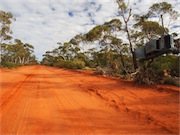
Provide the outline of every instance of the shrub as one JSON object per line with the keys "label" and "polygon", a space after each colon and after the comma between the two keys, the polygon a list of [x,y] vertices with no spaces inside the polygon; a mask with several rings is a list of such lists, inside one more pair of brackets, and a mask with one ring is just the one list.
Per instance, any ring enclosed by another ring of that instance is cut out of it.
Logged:
{"label": "shrub", "polygon": [[85,66],[85,62],[79,59],[74,59],[72,62],[72,67],[73,65],[74,69],[83,69]]}
{"label": "shrub", "polygon": [[180,64],[180,57],[179,56],[177,57],[172,61],[171,68],[170,72],[172,76],[180,77],[180,67],[179,62]]}
{"label": "shrub", "polygon": [[113,68],[104,67],[106,68],[101,67],[97,67],[95,71],[96,74],[109,76],[120,77],[121,76],[119,72],[116,70],[111,69]]}
{"label": "shrub", "polygon": [[79,59],[76,59],[72,60],[66,60],[68,61],[62,60],[58,62],[53,64],[53,66],[64,68],[73,69],[83,69],[85,66],[85,62]]}
{"label": "shrub", "polygon": [[3,65],[3,67],[6,67],[12,69],[12,68],[16,68],[20,65],[18,65],[13,62],[4,62]]}
{"label": "shrub", "polygon": [[169,55],[165,56],[161,56],[154,60],[153,65],[152,63],[152,68],[156,70],[159,75],[163,75],[163,70],[168,70],[166,71],[170,72],[171,77],[172,76],[176,76],[179,77],[180,75],[180,71],[179,73],[180,69],[179,66],[180,58],[179,56]]}
{"label": "shrub", "polygon": [[96,74],[102,75],[106,75],[106,73],[105,69],[104,69],[101,67],[97,67],[95,71]]}
{"label": "shrub", "polygon": [[53,66],[62,68],[63,66],[63,61],[60,61],[56,63],[53,63]]}
{"label": "shrub", "polygon": [[171,78],[165,78],[164,80],[164,84],[167,84],[176,86],[180,87],[180,84],[178,82],[177,83],[175,79]]}
{"label": "shrub", "polygon": [[136,83],[143,84],[147,84],[152,85],[156,84],[160,82],[161,78],[162,77],[158,76],[157,72],[156,72],[151,68],[146,68],[148,69],[142,68],[140,68],[138,72],[135,74],[133,79]]}
{"label": "shrub", "polygon": [[85,70],[94,70],[94,68],[91,68],[87,66],[86,66],[82,69]]}

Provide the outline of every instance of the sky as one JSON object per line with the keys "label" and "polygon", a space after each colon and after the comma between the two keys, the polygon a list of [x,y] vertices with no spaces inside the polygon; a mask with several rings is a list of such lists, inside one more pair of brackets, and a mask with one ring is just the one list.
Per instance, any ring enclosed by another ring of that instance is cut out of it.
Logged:
{"label": "sky", "polygon": [[[20,39],[23,43],[27,43],[31,44],[36,48],[34,53],[38,59],[38,60],[42,60],[42,55],[47,51],[52,50],[58,46],[58,42],[62,43],[67,42],[76,35],[81,33],[82,34],[86,33],[95,26],[100,25],[115,18],[122,20],[122,19],[119,15],[117,3],[113,0],[0,0],[0,10],[12,13],[16,19],[16,21],[12,22],[11,26],[13,33],[13,39]],[[143,14],[147,13],[148,9],[152,4],[164,1],[172,4],[173,8],[180,13],[180,0],[129,0],[129,7],[132,8],[132,12],[136,14]],[[170,33],[175,32],[179,33],[180,29],[180,17],[177,21],[171,22],[169,26],[170,30]],[[164,23],[169,24],[169,16],[164,17]],[[123,33],[121,38],[126,42],[126,37]],[[134,23],[132,19],[129,23],[130,25]],[[159,18],[154,18],[152,19],[156,20]]]}

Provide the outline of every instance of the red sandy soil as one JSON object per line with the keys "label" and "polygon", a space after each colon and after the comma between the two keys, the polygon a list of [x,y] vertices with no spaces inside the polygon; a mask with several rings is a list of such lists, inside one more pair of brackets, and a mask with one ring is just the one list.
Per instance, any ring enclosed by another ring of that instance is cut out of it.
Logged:
{"label": "red sandy soil", "polygon": [[0,135],[9,134],[21,134],[25,135],[36,134],[47,134],[51,135],[70,134],[152,134],[179,134],[179,93],[180,91],[178,87],[168,86],[139,86],[130,81],[127,81],[94,75],[90,73],[61,69],[43,66],[29,66],[25,67],[21,67],[13,70],[1,69],[0,76],[1,91],[0,94]]}

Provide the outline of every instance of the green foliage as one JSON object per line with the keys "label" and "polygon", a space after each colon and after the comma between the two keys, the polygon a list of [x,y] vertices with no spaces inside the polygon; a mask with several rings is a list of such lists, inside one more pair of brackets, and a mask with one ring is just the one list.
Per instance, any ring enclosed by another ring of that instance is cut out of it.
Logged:
{"label": "green foliage", "polygon": [[10,26],[13,20],[15,20],[12,13],[8,12],[7,12],[0,10],[0,47],[1,52],[0,53],[1,57],[0,62],[3,66],[8,67],[14,67],[22,65],[36,64],[38,63],[35,56],[33,55],[32,55],[34,47],[31,45],[27,43],[25,44],[20,41],[22,40],[16,39],[15,38],[14,43],[8,43],[7,40],[9,40],[13,37],[10,36],[12,33]]}
{"label": "green foliage", "polygon": [[180,83],[178,83],[175,79],[171,78],[165,78],[164,80],[164,84],[174,85],[175,86],[180,87]]}
{"label": "green foliage", "polygon": [[118,4],[118,8],[122,10],[127,10],[127,6],[124,1],[125,0],[116,0],[117,4]]}
{"label": "green foliage", "polygon": [[171,66],[169,67],[171,67],[170,70],[170,74],[173,76],[180,77],[180,56],[177,56],[176,58],[175,56],[171,62]]}
{"label": "green foliage", "polygon": [[36,64],[37,62],[36,57],[32,55],[34,47],[32,45],[25,43],[27,44],[22,43],[21,40],[17,39],[15,39],[15,43],[13,44],[2,44],[2,48],[0,49],[2,49],[1,54],[2,59],[1,60],[1,64],[5,63],[6,62],[15,62],[13,63],[23,65]]}
{"label": "green foliage", "polygon": [[111,21],[107,22],[104,23],[104,26],[110,27],[107,29],[105,30],[110,30],[112,32],[116,31],[117,32],[121,30],[122,22],[118,19],[112,19]]}
{"label": "green foliage", "polygon": [[122,76],[119,71],[120,70],[116,70],[109,67],[110,68],[106,67],[96,67],[95,72],[95,74],[107,76],[120,77]]}
{"label": "green foliage", "polygon": [[109,27],[108,27],[104,25],[100,25],[95,27],[86,34],[86,40],[92,42],[96,40],[99,40],[101,37],[104,31],[105,32],[109,30]]}
{"label": "green foliage", "polygon": [[162,72],[165,70],[169,72],[171,76],[175,76],[179,77],[180,76],[179,69],[180,71],[179,63],[179,59],[180,57],[178,56],[169,55],[165,56],[161,56],[154,60],[153,65],[152,63],[152,68],[157,71],[157,72],[159,76],[163,76],[164,73]]}
{"label": "green foliage", "polygon": [[[164,76],[175,76],[179,77],[179,56],[176,56],[169,55],[165,56],[161,56],[154,60],[151,64],[147,62],[141,63],[142,64],[140,70],[136,73],[134,77],[134,81],[141,84],[155,84],[160,83],[160,81],[164,79],[163,78]],[[166,82],[168,83],[173,83],[172,79],[169,79],[164,82],[168,81]],[[165,73],[164,70],[165,71],[167,71],[166,75]],[[167,73],[168,73],[170,74],[168,75]],[[150,64],[149,66],[147,65]]]}
{"label": "green foliage", "polygon": [[151,21],[147,21],[143,23],[142,26],[142,31],[146,33],[147,36],[148,34],[149,38],[154,38],[153,34],[154,35],[162,35],[163,32],[165,32],[164,28],[158,24],[158,22]]}
{"label": "green foliage", "polygon": [[151,17],[151,15],[154,16],[160,16],[165,14],[169,14],[170,15],[170,19],[177,19],[178,13],[177,11],[173,10],[173,9],[172,5],[166,2],[159,2],[161,3],[156,3],[152,5],[149,9],[149,13],[148,13]]}
{"label": "green foliage", "polygon": [[139,70],[135,75],[133,78],[134,81],[139,84],[144,84],[153,85],[159,83],[160,83],[161,78],[160,78],[155,70],[151,68],[139,68]]}
{"label": "green foliage", "polygon": [[72,61],[73,67],[73,69],[81,69],[85,68],[85,62],[79,59],[75,59]]}
{"label": "green foliage", "polygon": [[0,24],[1,22],[0,29],[0,40],[1,38],[0,46],[5,40],[9,40],[13,38],[9,35],[12,34],[12,33],[10,26],[11,22],[12,24],[12,20],[15,20],[13,17],[12,13],[8,12],[7,12],[0,10]]}
{"label": "green foliage", "polygon": [[73,59],[75,60],[70,60],[64,61],[66,60],[61,60],[56,63],[53,64],[53,66],[54,66],[62,68],[75,69],[81,69],[85,68],[85,62],[79,59]]}
{"label": "green foliage", "polygon": [[[62,44],[58,43],[59,47],[45,53],[42,63],[47,65],[60,67],[64,68],[75,69],[83,69],[89,67],[95,69],[96,67],[96,73],[98,74],[110,76],[116,76],[125,78],[130,76],[131,77],[133,73],[137,71],[137,64],[136,57],[134,51],[134,47],[141,46],[153,38],[159,38],[164,32],[168,32],[169,30],[163,27],[159,22],[151,21],[149,19],[152,15],[156,15],[160,17],[161,13],[166,14],[177,15],[172,9],[172,5],[165,3],[161,3],[155,4],[150,8],[148,13],[143,15],[134,15],[136,23],[133,28],[129,26],[129,22],[132,16],[132,10],[128,8],[124,0],[116,0],[122,16],[124,24],[118,19],[114,19],[101,25],[96,26],[88,32],[84,34],[79,34],[75,36],[68,42]],[[174,76],[179,76],[179,67],[177,63],[179,62],[176,56],[163,56],[156,59],[152,63],[149,61],[145,61],[144,63],[138,62],[142,64],[134,78],[135,81],[141,84],[154,84],[159,83],[162,78],[164,74],[163,71],[165,70]],[[123,42],[123,40],[117,36],[121,35],[125,30],[129,44]],[[152,64],[147,64],[150,62]],[[178,41],[175,43],[178,44]],[[96,45],[96,47],[93,46]]]}
{"label": "green foliage", "polygon": [[19,67],[19,65],[18,65],[13,62],[4,62],[2,66],[10,69]]}

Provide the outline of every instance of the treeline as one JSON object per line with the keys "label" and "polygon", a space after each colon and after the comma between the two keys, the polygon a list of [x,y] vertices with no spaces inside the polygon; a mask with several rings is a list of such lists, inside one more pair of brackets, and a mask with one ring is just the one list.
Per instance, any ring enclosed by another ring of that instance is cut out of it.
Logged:
{"label": "treeline", "polygon": [[1,49],[0,56],[0,61],[1,67],[5,67],[12,68],[17,67],[23,65],[29,65],[36,64],[38,63],[36,59],[35,55],[33,55],[34,49],[33,45],[31,45],[27,43],[23,43],[21,40],[17,39],[14,40],[14,43],[12,43],[12,37],[13,39],[12,35],[11,37],[12,31],[10,27],[12,21],[15,21],[15,19],[12,14],[12,13],[0,10],[0,31],[0,51]]}
{"label": "treeline", "polygon": [[[169,30],[166,26],[160,24],[161,22],[152,21],[151,18],[156,17],[162,19],[163,15],[168,15],[171,20],[176,20],[179,14],[173,9],[171,4],[165,2],[153,4],[149,9],[148,13],[143,15],[135,14],[133,16],[133,11],[127,7],[123,0],[116,0],[119,9],[119,13],[122,17],[122,21],[118,19],[114,19],[101,25],[99,25],[93,28],[88,32],[84,34],[79,34],[74,37],[68,42],[62,43],[58,43],[59,47],[51,51],[47,51],[43,56],[42,64],[52,66],[60,67],[64,68],[81,69],[85,69],[90,68],[96,70],[96,73],[113,76],[118,76],[124,78],[133,76],[135,80],[140,82],[138,83],[144,83],[153,84],[159,82],[166,71],[171,76],[179,76],[179,55],[172,55],[168,54],[157,58],[146,61],[137,61],[134,50],[139,47],[143,45],[151,39],[155,39],[161,37],[163,33],[167,34]],[[180,41],[177,33],[173,33],[174,37],[175,37],[174,41],[177,48],[176,53],[179,53]],[[128,43],[124,43],[121,37],[122,34],[126,34]],[[134,19],[132,27],[129,24],[130,19]]]}

